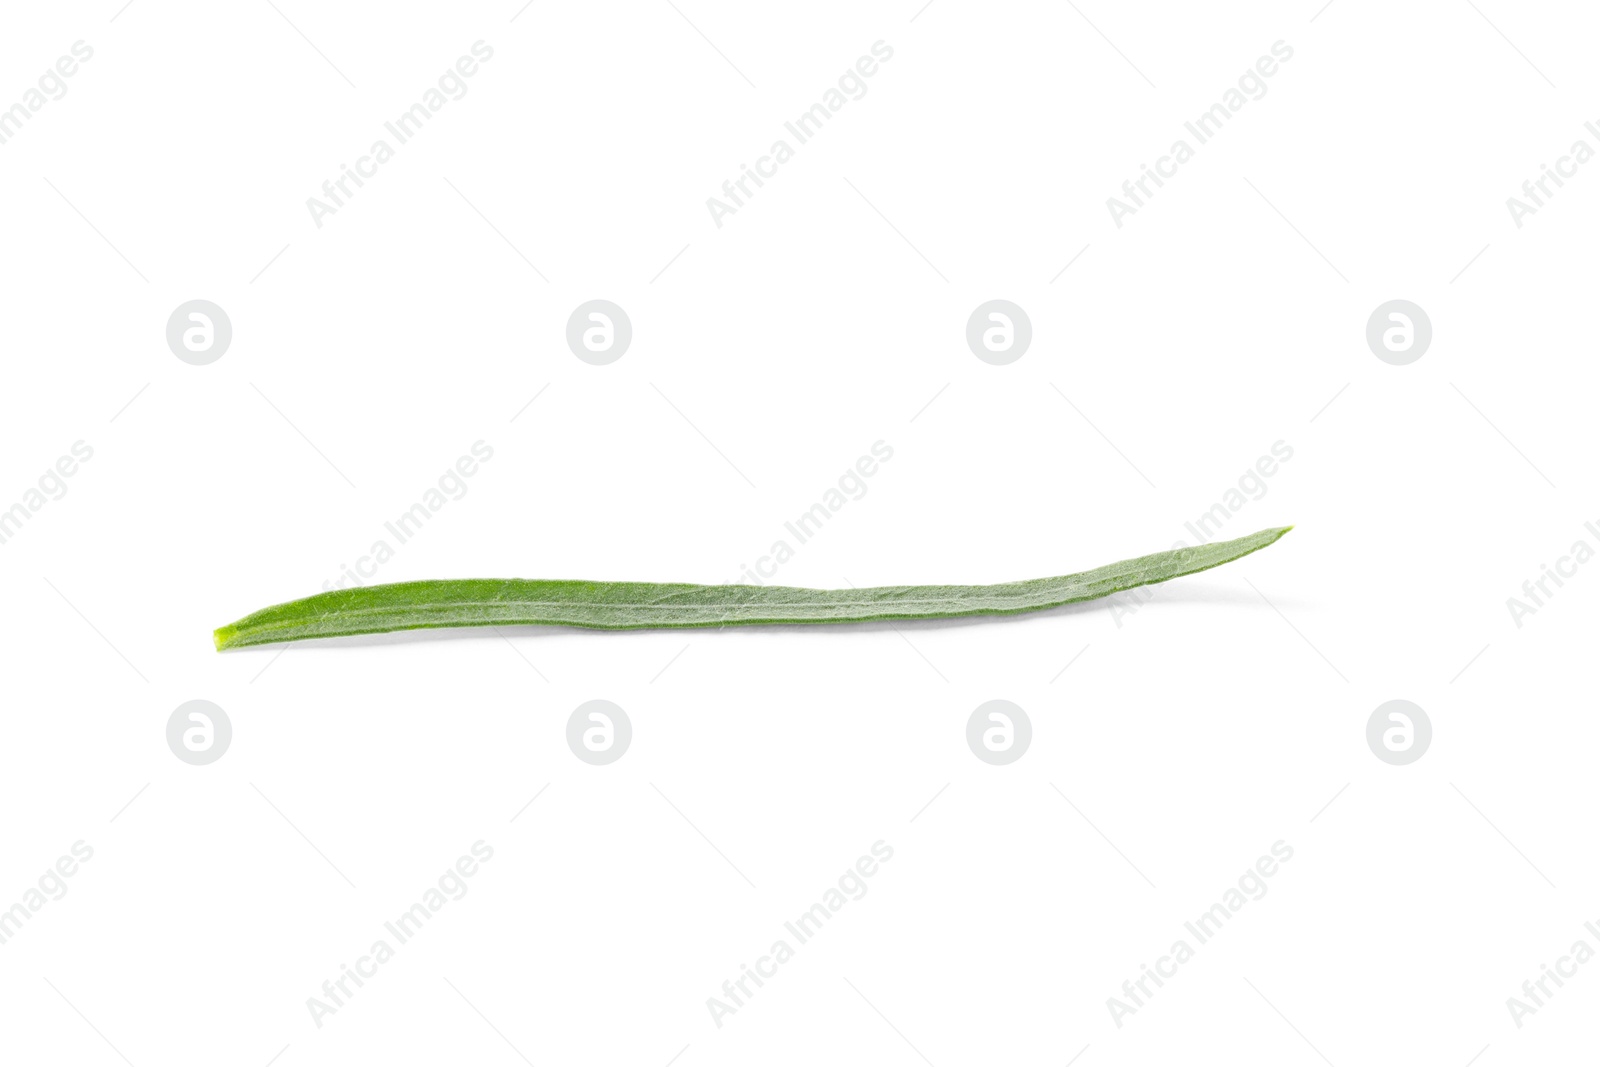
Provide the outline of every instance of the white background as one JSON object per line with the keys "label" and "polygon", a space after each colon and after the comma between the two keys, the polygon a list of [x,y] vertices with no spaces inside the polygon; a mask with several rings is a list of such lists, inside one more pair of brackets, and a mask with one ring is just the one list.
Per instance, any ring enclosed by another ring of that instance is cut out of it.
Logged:
{"label": "white background", "polygon": [[[1489,1064],[1569,1061],[1591,1047],[1600,966],[1585,967],[1519,1029],[1505,1003],[1600,920],[1591,655],[1598,567],[1584,568],[1518,628],[1505,604],[1600,519],[1591,479],[1597,164],[1516,228],[1505,202],[1600,119],[1592,11],[1577,3],[1108,4],[564,3],[111,2],[11,7],[0,43],[0,106],[11,106],[79,39],[95,55],[1,150],[5,379],[0,437],[0,507],[11,507],[80,439],[94,455],[0,550],[5,709],[0,907],[13,905],[79,839],[95,854],[0,952],[5,1061],[84,1064],[587,1063],[1038,1063]],[[1168,586],[1133,614],[1100,605],[965,625],[608,634],[524,631],[213,652],[213,626],[323,588],[480,439],[495,455],[375,580],[477,576],[732,581],[879,439],[895,456],[779,573],[793,585],[991,582],[1068,572],[1167,547],[1280,440],[1294,452],[1223,534],[1297,524],[1265,553]],[[704,204],[881,39],[894,58],[721,229]],[[1105,204],[1281,39],[1294,57],[1139,213],[1114,226]],[[879,839],[895,856],[741,1011],[715,1026],[706,1005]],[[1294,857],[1145,1007],[1116,1026],[1106,1004],[1280,839]],[[306,1005],[479,839],[495,857],[339,1011],[316,1026]],[[494,58],[321,229],[305,206],[480,39]],[[593,297],[625,307],[635,339],[618,363],[590,367],[566,349],[566,317]],[[1035,736],[1018,763],[988,767],[966,748],[966,718],[993,697],[1025,707]],[[1027,309],[1033,346],[1011,366],[987,366],[965,346],[966,317],[993,297]],[[572,709],[600,697],[626,708],[635,738],[618,763],[586,766],[563,739]],[[1373,308],[1400,297],[1427,310],[1433,346],[1409,367],[1380,363],[1363,336]],[[163,336],[172,309],[200,297],[227,310],[233,345],[209,367],[180,363]],[[1421,761],[1387,766],[1364,740],[1373,708],[1401,697],[1426,709],[1435,737]],[[187,766],[165,744],[171,711],[197,697],[225,708],[235,735],[218,763]]]}

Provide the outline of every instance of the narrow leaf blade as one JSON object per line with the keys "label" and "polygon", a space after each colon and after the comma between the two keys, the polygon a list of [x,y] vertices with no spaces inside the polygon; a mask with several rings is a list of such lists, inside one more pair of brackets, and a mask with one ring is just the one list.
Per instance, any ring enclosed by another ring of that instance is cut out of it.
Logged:
{"label": "narrow leaf blade", "polygon": [[1037,611],[1088,600],[1210,569],[1264,548],[1293,528],[1282,526],[1228,541],[1156,553],[1065,576],[981,586],[898,586],[837,590],[768,586],[512,579],[429,580],[336,590],[260,610],[214,632],[218,650],[300,640],[429,628],[510,625],[556,625],[610,630],[715,627],[742,625],[843,623],[1011,614]]}

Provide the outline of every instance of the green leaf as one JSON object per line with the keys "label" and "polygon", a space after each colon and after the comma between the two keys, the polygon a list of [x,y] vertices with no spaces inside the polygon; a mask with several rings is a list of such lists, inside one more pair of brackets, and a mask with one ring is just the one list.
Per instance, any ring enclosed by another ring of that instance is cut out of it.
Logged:
{"label": "green leaf", "polygon": [[983,586],[898,586],[837,590],[733,584],[714,585],[512,579],[426,580],[331,591],[258,611],[214,632],[216,649],[412,629],[512,625],[557,625],[614,630],[806,623],[842,623],[1024,613],[1084,601],[1210,569],[1271,545],[1293,527],[1272,528],[1234,540],[1172,550],[1115,563],[1079,574]]}

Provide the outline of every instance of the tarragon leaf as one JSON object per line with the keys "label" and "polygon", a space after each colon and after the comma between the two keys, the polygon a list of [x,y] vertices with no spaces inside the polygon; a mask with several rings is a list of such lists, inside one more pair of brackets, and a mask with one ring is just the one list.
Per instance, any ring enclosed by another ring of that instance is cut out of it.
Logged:
{"label": "tarragon leaf", "polygon": [[990,585],[895,586],[834,590],[773,586],[516,579],[425,580],[330,591],[257,611],[213,633],[217,649],[413,629],[525,625],[553,625],[612,630],[908,620],[1025,613],[1093,599],[1213,568],[1273,544],[1293,527],[1281,527],[1227,541],[1170,550],[1115,563],[1078,574]]}

